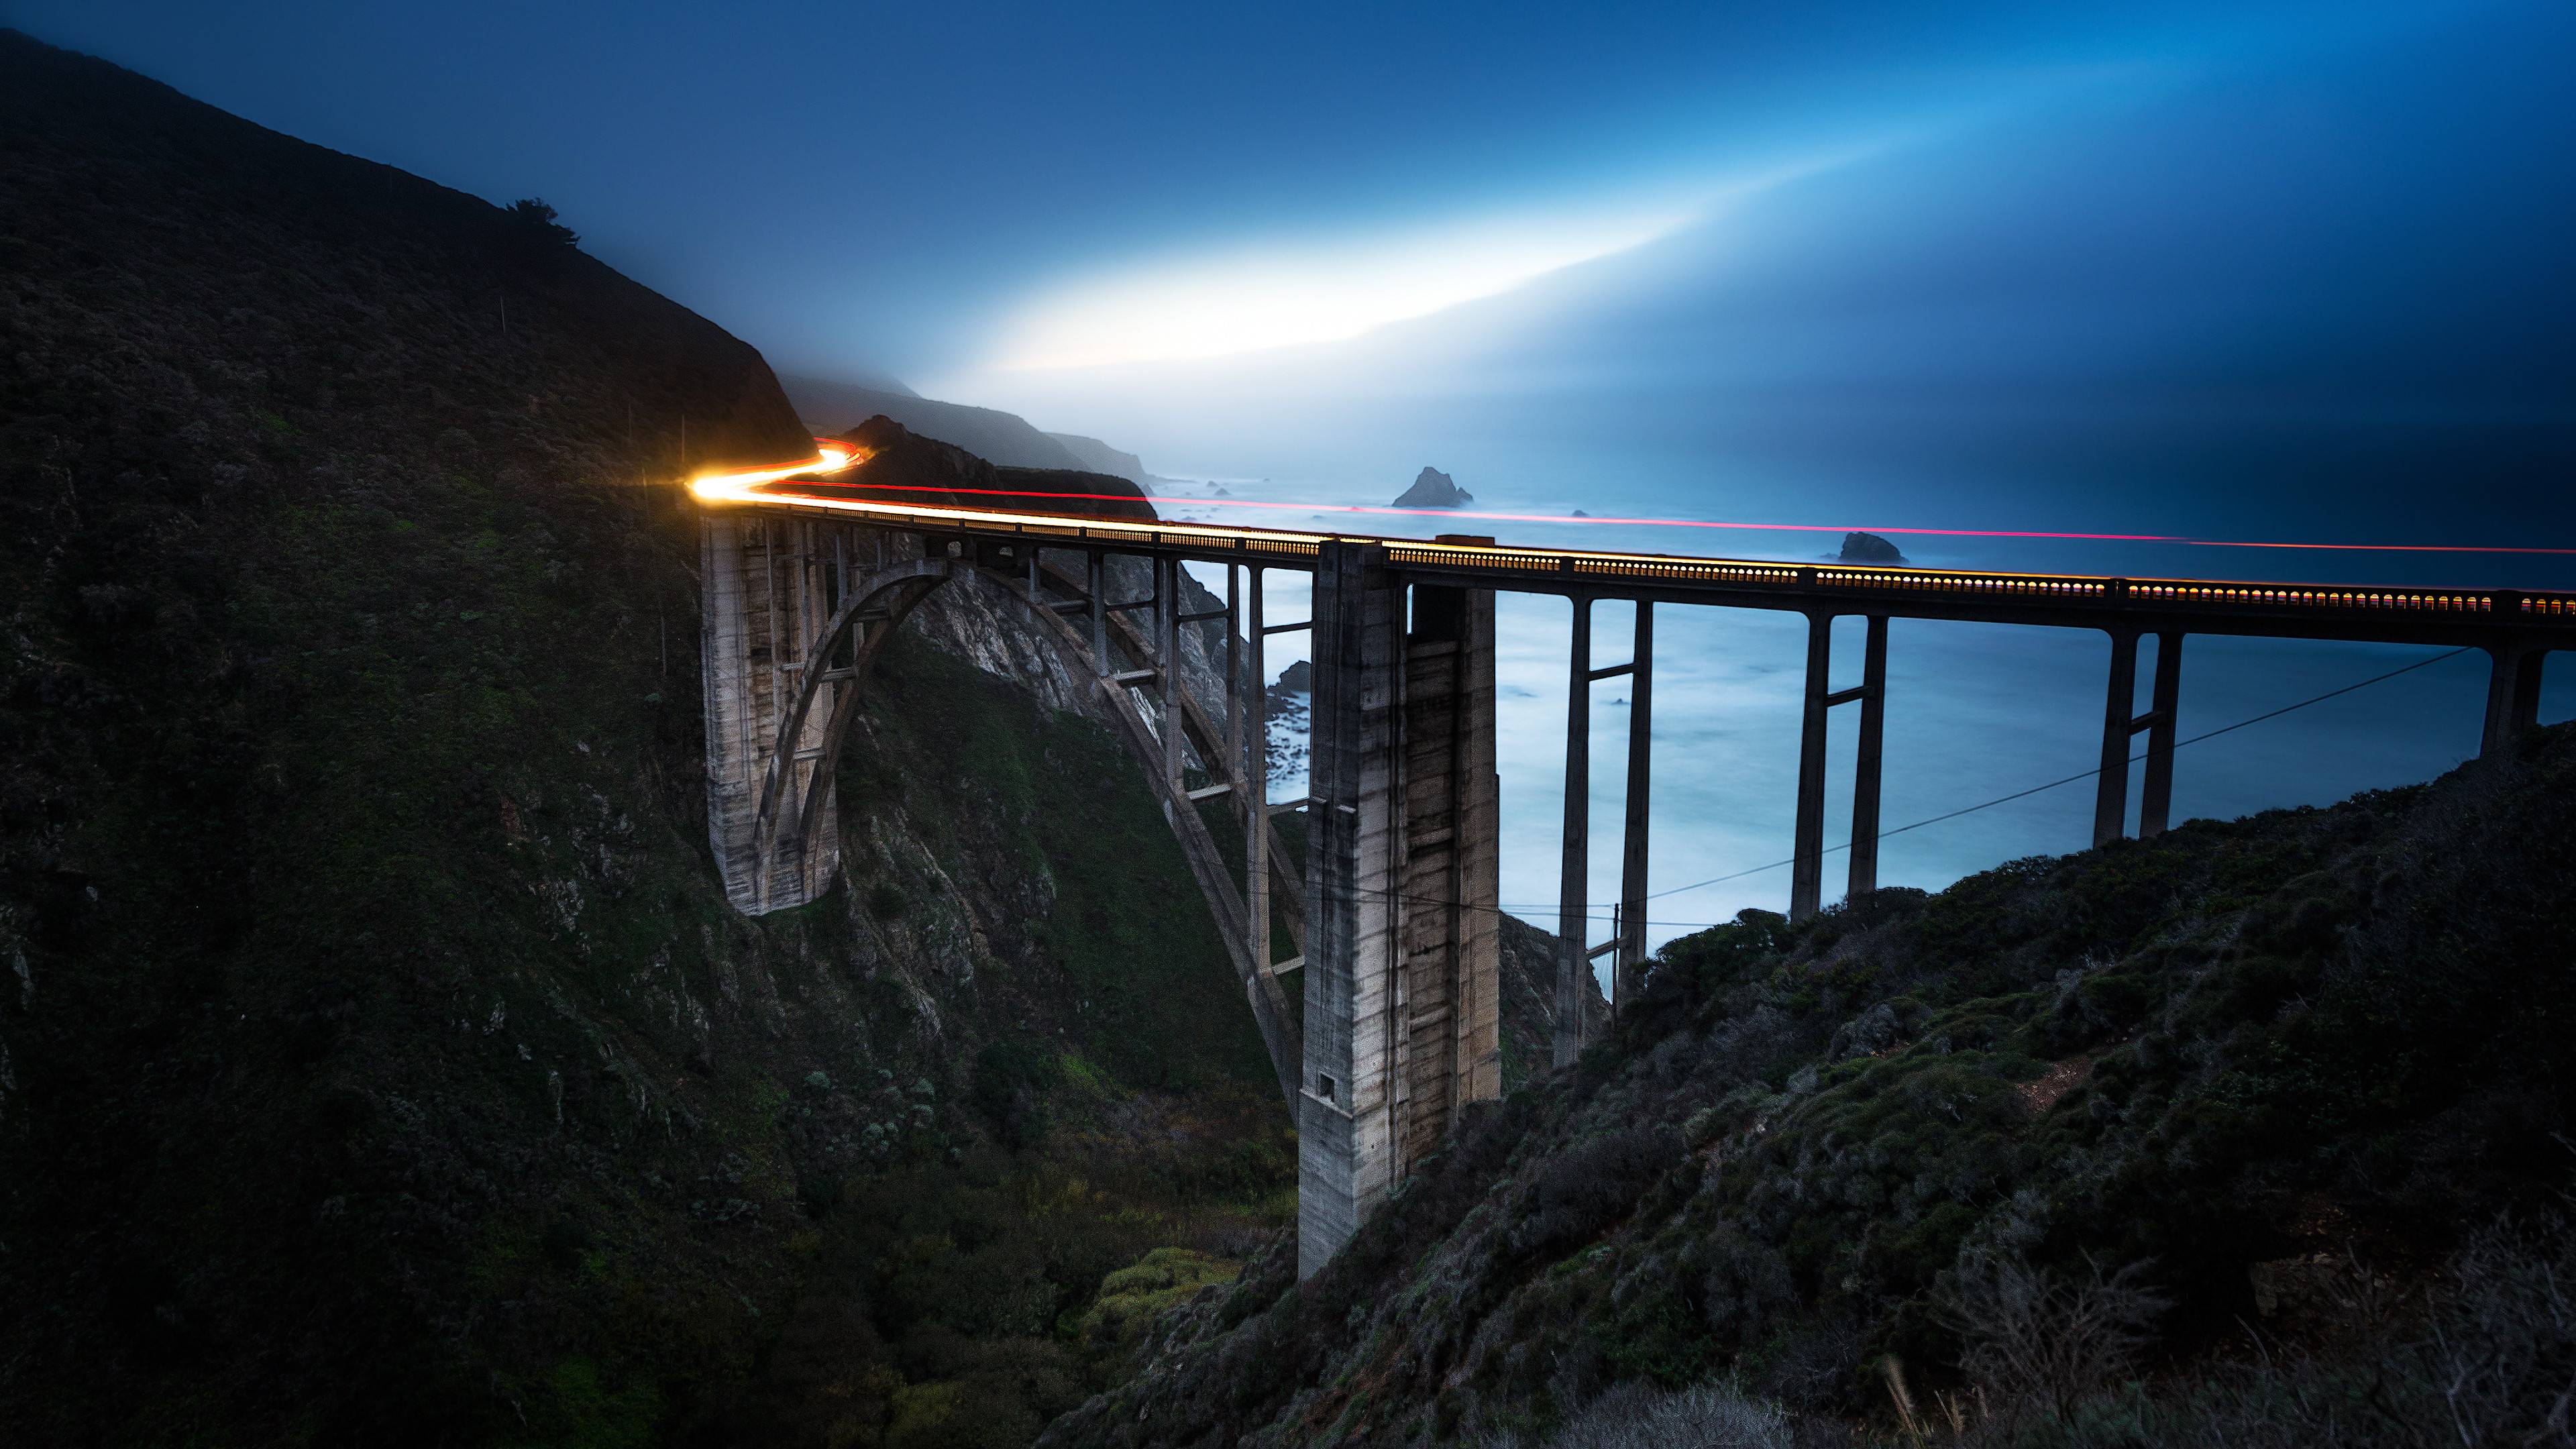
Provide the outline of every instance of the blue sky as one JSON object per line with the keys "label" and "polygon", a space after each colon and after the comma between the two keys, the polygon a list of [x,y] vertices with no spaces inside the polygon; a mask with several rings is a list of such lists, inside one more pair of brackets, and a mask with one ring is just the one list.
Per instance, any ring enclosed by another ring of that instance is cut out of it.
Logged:
{"label": "blue sky", "polygon": [[[1792,522],[2131,531],[2264,539],[2568,547],[2576,535],[2576,14],[2566,0],[2302,3],[1300,7],[498,3],[390,4],[0,0],[0,18],[286,132],[492,198],[547,197],[593,253],[759,345],[783,371],[883,375],[1139,450],[1155,470],[1283,500],[1381,503],[1430,463],[1505,508]],[[1903,628],[1890,713],[1891,815],[1934,813],[2089,765],[2099,716],[2098,635]],[[1736,613],[1669,624],[1662,724],[1700,765],[1658,795],[1659,887],[1767,862],[1785,839],[1796,639]],[[2180,812],[2227,815],[2425,778],[2473,751],[2482,675],[2461,659],[2194,751],[2177,784]],[[2576,586],[2576,558],[1951,543],[1914,550],[1936,565]],[[1506,898],[1552,895],[1562,607],[1523,601],[1506,640]],[[2213,642],[2186,655],[2186,723],[2212,728],[2404,663],[2424,651]],[[2011,854],[2083,845],[2087,792],[2067,790],[1890,843],[1889,879],[1933,885]],[[1676,919],[1711,920],[1786,888],[1769,875],[1673,902]],[[1710,537],[1591,528],[1583,541],[1704,551]],[[2560,658],[2543,717],[2576,708],[2576,668]],[[1615,768],[1602,769],[1593,819],[1616,819]]]}
{"label": "blue sky", "polygon": [[[940,396],[1015,408],[1044,426],[1108,436],[1164,472],[1398,484],[1425,461],[1522,492],[1593,487],[1605,466],[1663,507],[1752,516],[2478,540],[2576,523],[2576,270],[2564,262],[2576,224],[2576,9],[2556,0],[2455,4],[1864,4],[1798,7],[1281,7],[186,3],[18,0],[16,22],[267,124],[498,200],[544,195],[602,258],[708,314],[798,372],[894,374]],[[2545,563],[2515,581],[2567,582]]]}
{"label": "blue sky", "polygon": [[[1368,257],[1410,239],[1676,211],[1752,177],[1860,153],[1745,203],[1743,226],[1685,233],[1645,332],[1604,336],[1597,317],[1550,318],[1584,347],[1654,371],[1660,347],[1728,291],[1727,248],[1796,238],[1805,259],[1768,275],[1762,305],[1799,325],[1788,368],[1895,371],[1964,349],[1985,385],[2087,373],[2187,388],[2220,373],[2237,389],[2313,387],[2316,351],[2413,349],[2423,326],[2504,344],[2481,388],[2566,395],[2566,343],[2530,378],[2538,324],[2566,321],[2567,286],[2550,260],[2576,213],[2568,104],[2554,92],[2576,52],[2576,22],[2565,4],[1861,4],[1811,7],[1211,6],[160,3],[18,0],[11,17],[40,36],[105,55],[253,119],[501,200],[546,195],[610,262],[707,312],[789,365],[982,385],[1035,314],[1076,303],[1103,278],[1180,274],[1213,258]],[[2248,323],[2221,358],[2192,351],[2204,313]],[[1908,309],[1901,338],[1861,325]]]}

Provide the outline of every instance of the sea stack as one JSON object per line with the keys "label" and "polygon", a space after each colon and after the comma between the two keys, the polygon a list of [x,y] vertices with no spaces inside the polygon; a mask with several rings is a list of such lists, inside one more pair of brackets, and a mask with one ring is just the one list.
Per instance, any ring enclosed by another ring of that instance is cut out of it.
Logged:
{"label": "sea stack", "polygon": [[1473,495],[1459,488],[1450,476],[1426,465],[1406,491],[1392,502],[1394,507],[1437,508],[1453,508],[1472,503]]}
{"label": "sea stack", "polygon": [[1849,563],[1904,565],[1908,561],[1898,548],[1887,539],[1871,533],[1855,531],[1847,533],[1837,557],[1838,561]]}

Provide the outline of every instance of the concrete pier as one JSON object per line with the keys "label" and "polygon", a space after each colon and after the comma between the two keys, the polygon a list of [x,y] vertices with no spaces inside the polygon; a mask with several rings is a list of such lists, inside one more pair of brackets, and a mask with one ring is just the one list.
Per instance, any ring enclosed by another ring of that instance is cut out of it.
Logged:
{"label": "concrete pier", "polygon": [[1651,784],[1653,603],[1641,600],[1635,604],[1634,644],[1632,653],[1627,776],[1620,901],[1612,996],[1613,1012],[1626,1008],[1642,987],[1646,940]]}
{"label": "concrete pier", "polygon": [[1803,920],[1818,914],[1821,904],[1824,807],[1832,614],[1809,614],[1792,859],[1790,919]]}
{"label": "concrete pier", "polygon": [[2149,745],[2142,785],[2139,837],[2143,839],[2161,835],[2169,826],[2183,634],[2175,632],[2159,633],[2152,687],[2148,732]]}
{"label": "concrete pier", "polygon": [[2480,749],[2481,756],[2505,748],[2537,727],[2545,650],[2518,644],[2490,645],[2491,672]]}
{"label": "concrete pier", "polygon": [[2137,637],[2133,631],[2112,631],[2103,734],[2098,764],[2096,808],[2092,844],[2098,846],[2124,837],[2130,739],[2135,730],[2135,684]]}
{"label": "concrete pier", "polygon": [[2099,769],[2093,844],[2098,846],[2124,837],[2131,742],[2138,733],[2148,734],[2148,751],[2142,787],[2139,835],[2143,839],[2163,833],[2169,822],[2182,635],[2174,632],[2158,633],[2150,710],[2134,714],[2137,633],[2128,631],[2111,631],[2112,646]]}
{"label": "concrete pier", "polygon": [[1866,618],[1863,677],[1859,698],[1861,710],[1854,779],[1852,824],[1846,899],[1855,898],[1876,890],[1883,777],[1886,656],[1888,621],[1885,616],[1873,615]]}
{"label": "concrete pier", "polygon": [[1858,895],[1876,888],[1882,786],[1887,620],[1883,615],[1867,615],[1862,683],[1840,691],[1830,690],[1832,614],[1810,613],[1793,846],[1790,919],[1804,921],[1822,908],[1824,802],[1829,713],[1836,706],[1857,702],[1862,706],[1853,795],[1853,821],[1847,895]]}
{"label": "concrete pier", "polygon": [[1324,543],[1315,566],[1311,791],[1304,978],[1305,1070],[1299,1093],[1301,1278],[1325,1264],[1414,1160],[1433,1149],[1468,1102],[1498,1095],[1498,784],[1494,765],[1492,593],[1472,588],[1418,589],[1407,625],[1407,589],[1374,545]]}
{"label": "concrete pier", "polygon": [[1591,970],[1588,950],[1588,867],[1591,597],[1577,594],[1572,600],[1568,714],[1561,854],[1558,963],[1552,1065],[1562,1067],[1576,1060],[1584,1046],[1583,977]]}
{"label": "concrete pier", "polygon": [[[761,813],[779,742],[835,599],[830,555],[816,548],[817,526],[809,522],[713,512],[702,527],[702,619],[709,831],[730,904],[752,914],[804,904],[827,887],[838,866],[838,821],[829,787],[793,823],[792,848],[781,853]],[[807,709],[774,795],[806,802],[829,732],[829,712]]]}

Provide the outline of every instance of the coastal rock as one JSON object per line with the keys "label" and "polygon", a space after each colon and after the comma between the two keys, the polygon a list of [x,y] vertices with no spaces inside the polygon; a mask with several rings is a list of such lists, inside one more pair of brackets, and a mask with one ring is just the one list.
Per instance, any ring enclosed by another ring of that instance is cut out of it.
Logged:
{"label": "coastal rock", "polygon": [[1406,491],[1393,501],[1392,507],[1453,508],[1473,503],[1473,495],[1458,487],[1452,477],[1426,465]]}
{"label": "coastal rock", "polygon": [[1887,539],[1871,533],[1855,531],[1847,533],[1836,558],[1841,562],[1875,564],[1904,564],[1908,561],[1898,548]]}
{"label": "coastal rock", "polygon": [[1280,674],[1277,682],[1279,687],[1292,693],[1305,694],[1312,692],[1312,665],[1307,661],[1300,660],[1290,664]]}

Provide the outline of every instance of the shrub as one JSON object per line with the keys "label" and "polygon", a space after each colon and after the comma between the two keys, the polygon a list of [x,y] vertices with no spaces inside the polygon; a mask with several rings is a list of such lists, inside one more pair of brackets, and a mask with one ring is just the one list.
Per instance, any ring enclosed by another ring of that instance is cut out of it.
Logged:
{"label": "shrub", "polygon": [[2143,1282],[2144,1263],[2132,1263],[2107,1276],[2088,1255],[2086,1276],[2072,1279],[2014,1256],[1979,1247],[1963,1251],[1958,1267],[1937,1292],[1944,1319],[1966,1344],[1960,1366],[1991,1395],[2008,1419],[2033,1406],[2061,1420],[2070,1417],[2078,1403],[2119,1381],[2151,1340],[2151,1327],[2170,1302]]}
{"label": "shrub", "polygon": [[1715,1449],[1786,1449],[1793,1441],[1789,1422],[1778,1407],[1746,1398],[1731,1385],[1705,1385],[1665,1394],[1637,1384],[1625,1384],[1607,1391],[1544,1440],[1530,1440],[1511,1432],[1486,1440],[1486,1449]]}
{"label": "shrub", "polygon": [[1682,1159],[1686,1148],[1681,1132],[1669,1124],[1655,1123],[1593,1137],[1550,1159],[1533,1188],[1532,1211],[1512,1236],[1515,1248],[1526,1254],[1548,1254],[1588,1240],[1632,1207],[1649,1186]]}

